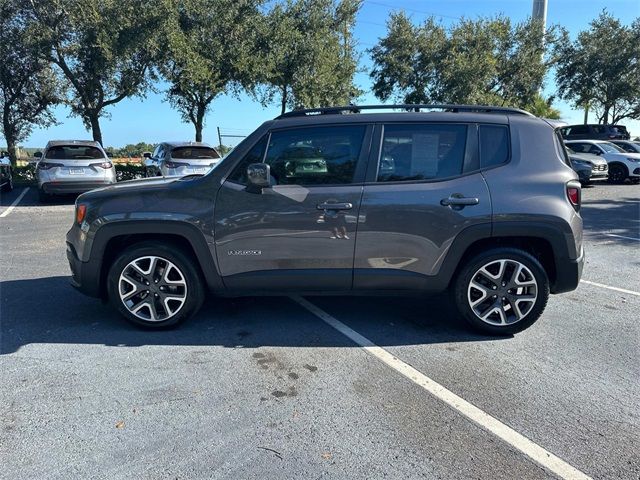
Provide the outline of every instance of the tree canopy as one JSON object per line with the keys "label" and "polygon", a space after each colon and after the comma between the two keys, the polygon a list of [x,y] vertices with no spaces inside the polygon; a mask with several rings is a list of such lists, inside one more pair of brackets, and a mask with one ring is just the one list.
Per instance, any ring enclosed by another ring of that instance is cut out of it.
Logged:
{"label": "tree canopy", "polygon": [[73,114],[79,116],[92,132],[94,140],[103,143],[99,119],[105,115],[106,108],[134,95],[143,96],[154,78],[153,67],[158,57],[158,38],[163,29],[162,25],[169,13],[169,3],[164,1],[150,2],[143,0],[40,0],[31,2],[31,15],[38,24],[38,35],[48,46],[47,59],[54,64],[69,86],[69,94],[66,100]]}
{"label": "tree canopy", "polygon": [[640,18],[636,18],[630,26],[625,26],[606,12],[602,12],[590,25],[589,29],[580,33],[572,43],[565,31],[563,40],[556,45],[555,54],[558,60],[556,79],[558,90],[561,97],[572,102],[575,107],[588,108],[593,107],[600,123],[616,123],[626,118],[640,119]]}
{"label": "tree canopy", "polygon": [[0,44],[0,111],[2,115],[1,131],[6,140],[11,161],[15,164],[17,159],[16,150],[19,143],[27,138],[34,126],[48,126],[56,122],[50,108],[60,101],[59,95],[61,90],[47,61],[43,59],[43,46],[38,40],[37,32],[17,0],[0,0],[0,30],[2,37]]}
{"label": "tree canopy", "polygon": [[173,10],[164,35],[166,54],[161,64],[161,71],[170,84],[166,94],[168,100],[181,114],[183,121],[193,123],[195,130],[195,141],[201,141],[205,117],[214,99],[222,93],[247,88],[254,84],[256,36],[260,14],[259,8],[263,0],[188,0],[179,2]]}
{"label": "tree canopy", "polygon": [[408,103],[460,103],[505,105],[526,108],[535,104],[539,99],[539,93],[552,58],[545,58],[545,44],[553,43],[557,35],[553,28],[544,33],[541,25],[533,21],[529,21],[513,25],[508,18],[502,17],[461,20],[450,28],[446,28],[431,17],[420,25],[414,25],[406,14],[402,12],[392,14],[387,24],[387,34],[370,51],[374,65],[370,76],[374,82],[373,89],[375,95],[382,100],[393,99]]}
{"label": "tree canopy", "polygon": [[264,106],[278,100],[283,114],[287,108],[316,107],[348,103],[361,93],[352,81],[357,69],[357,57],[353,35],[356,14],[361,4],[361,0],[288,0],[272,7],[264,20],[258,49],[262,72],[257,81],[262,84],[258,95]]}

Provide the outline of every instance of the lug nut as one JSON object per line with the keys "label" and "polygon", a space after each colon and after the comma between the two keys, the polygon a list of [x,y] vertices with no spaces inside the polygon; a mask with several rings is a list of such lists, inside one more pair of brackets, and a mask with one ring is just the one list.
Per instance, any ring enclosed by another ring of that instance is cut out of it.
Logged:
{"label": "lug nut", "polygon": [[498,287],[494,285],[492,288],[494,290],[498,289],[496,288]]}

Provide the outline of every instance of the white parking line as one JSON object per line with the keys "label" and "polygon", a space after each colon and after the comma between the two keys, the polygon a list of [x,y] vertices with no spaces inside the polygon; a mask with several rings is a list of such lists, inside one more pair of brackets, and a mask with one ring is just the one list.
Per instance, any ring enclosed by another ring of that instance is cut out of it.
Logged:
{"label": "white parking line", "polygon": [[26,187],[22,192],[12,203],[5,211],[0,214],[0,218],[6,217],[13,210],[26,194],[30,187]]}
{"label": "white parking line", "polygon": [[302,297],[292,295],[293,300],[360,346],[370,354],[378,359],[466,417],[520,451],[545,468],[564,479],[589,479],[590,477],[551,453],[482,410],[452,392],[374,343]]}
{"label": "white parking line", "polygon": [[640,296],[640,292],[624,289],[607,285],[595,282],[584,280],[580,280],[581,283],[583,283],[594,286],[624,293],[637,296]]}
{"label": "white parking line", "polygon": [[640,241],[640,238],[630,237],[625,236],[621,235],[608,233],[604,233],[605,236],[613,237],[631,240],[638,241]]}

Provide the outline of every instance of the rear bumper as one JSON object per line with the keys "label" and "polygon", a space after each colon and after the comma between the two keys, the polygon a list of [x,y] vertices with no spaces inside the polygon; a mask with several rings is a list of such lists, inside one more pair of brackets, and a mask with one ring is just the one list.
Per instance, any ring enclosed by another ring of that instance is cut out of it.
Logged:
{"label": "rear bumper", "polygon": [[584,249],[583,248],[579,256],[576,260],[568,259],[561,261],[556,260],[556,278],[551,287],[551,293],[556,294],[575,290],[579,284],[582,274],[585,257]]}
{"label": "rear bumper", "polygon": [[51,182],[43,183],[41,186],[45,193],[52,194],[83,193],[95,189],[112,185],[116,182],[113,180],[101,180],[97,181],[93,180],[91,181],[69,181]]}
{"label": "rear bumper", "polygon": [[70,281],[71,285],[78,290],[86,295],[97,298],[101,297],[100,286],[100,282],[96,275],[99,270],[89,262],[83,262],[79,259],[75,250],[72,244],[67,241],[66,248],[66,253],[72,275]]}

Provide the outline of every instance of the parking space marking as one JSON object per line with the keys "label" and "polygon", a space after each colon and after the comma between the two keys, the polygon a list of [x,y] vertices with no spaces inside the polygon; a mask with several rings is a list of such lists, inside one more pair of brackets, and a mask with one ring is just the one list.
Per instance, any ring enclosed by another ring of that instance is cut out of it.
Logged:
{"label": "parking space marking", "polygon": [[22,192],[12,203],[5,211],[0,214],[0,218],[2,218],[8,216],[11,212],[18,204],[26,194],[30,187],[26,187]]}
{"label": "parking space marking", "polygon": [[291,299],[360,346],[367,352],[416,384],[438,399],[442,401],[461,414],[523,453],[543,467],[564,479],[591,479],[587,475],[477,407],[457,395],[408,364],[399,359],[383,348],[374,343],[307,300],[299,296],[290,296]]}
{"label": "parking space marking", "polygon": [[581,283],[583,283],[594,286],[624,293],[637,296],[640,296],[640,292],[624,289],[603,284],[595,282],[584,280],[580,280]]}
{"label": "parking space marking", "polygon": [[640,241],[640,238],[630,237],[625,236],[621,235],[608,233],[604,233],[605,236],[613,237],[631,240],[638,241]]}

